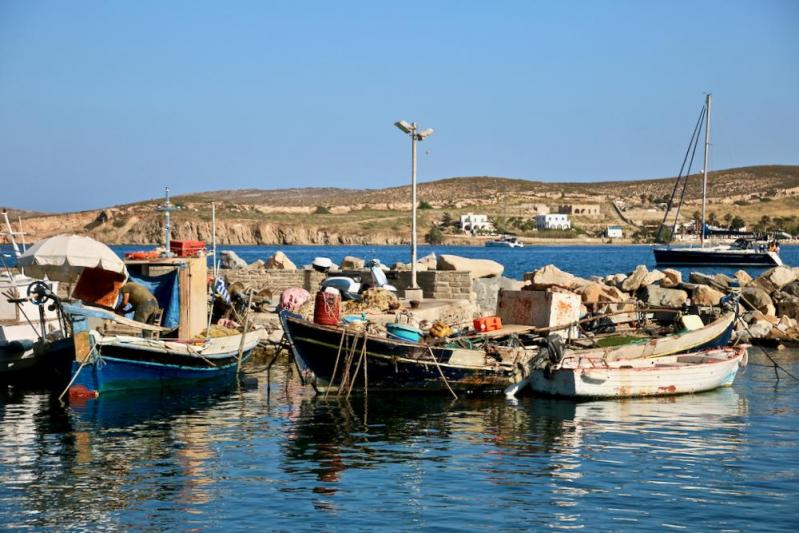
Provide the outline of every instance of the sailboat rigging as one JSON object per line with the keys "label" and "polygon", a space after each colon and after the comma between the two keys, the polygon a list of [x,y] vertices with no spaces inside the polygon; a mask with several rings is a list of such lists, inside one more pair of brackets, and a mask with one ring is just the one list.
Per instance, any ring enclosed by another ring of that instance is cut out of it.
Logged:
{"label": "sailboat rigging", "polygon": [[[678,191],[682,185],[679,201],[668,239],[664,245],[655,246],[653,250],[657,265],[716,265],[739,266],[775,266],[783,264],[779,256],[778,247],[773,243],[769,245],[747,238],[739,238],[731,244],[719,244],[706,246],[707,227],[706,218],[708,170],[710,153],[710,123],[712,95],[707,93],[699,118],[695,127],[681,168],[656,237],[656,242],[663,242],[661,238]],[[686,192],[688,179],[702,129],[704,130],[704,160],[703,165],[701,221],[699,229],[700,246],[674,246],[670,244],[676,231],[680,212]]]}

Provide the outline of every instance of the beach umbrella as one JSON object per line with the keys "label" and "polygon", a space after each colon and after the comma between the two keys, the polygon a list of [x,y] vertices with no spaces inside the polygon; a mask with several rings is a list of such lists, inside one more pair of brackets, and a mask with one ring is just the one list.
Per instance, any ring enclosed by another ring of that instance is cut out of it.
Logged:
{"label": "beach umbrella", "polygon": [[98,269],[119,274],[127,279],[127,270],[124,263],[120,257],[106,245],[89,237],[74,235],[57,235],[37,242],[18,258],[17,264],[25,269],[27,275],[40,278],[46,277],[52,281],[74,282],[86,268]]}

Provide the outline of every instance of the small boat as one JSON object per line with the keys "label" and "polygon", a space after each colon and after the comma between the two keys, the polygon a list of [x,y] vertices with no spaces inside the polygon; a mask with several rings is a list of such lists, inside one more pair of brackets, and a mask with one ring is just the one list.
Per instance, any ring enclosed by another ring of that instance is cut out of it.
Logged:
{"label": "small boat", "polygon": [[578,355],[566,356],[557,364],[534,369],[530,379],[531,390],[537,394],[575,398],[617,398],[687,394],[707,391],[732,385],[739,368],[747,364],[747,346],[732,347],[668,356],[655,359],[647,358],[619,361],[598,361],[593,358],[585,358]]}
{"label": "small boat", "polygon": [[498,239],[490,240],[485,242],[485,247],[494,247],[517,248],[523,248],[524,245],[517,237],[504,235]]}
{"label": "small boat", "polygon": [[[700,246],[673,246],[669,243],[653,248],[656,264],[661,265],[777,266],[784,265],[778,253],[779,247],[776,240],[770,243],[758,243],[752,239],[741,238],[730,244],[722,244],[706,246],[706,236],[711,232],[706,223],[707,184],[710,143],[710,117],[712,96],[708,93],[689,144],[689,151],[696,150],[703,118],[705,136],[703,174],[701,220],[699,231],[700,237]],[[684,160],[656,238],[656,242],[660,242],[660,234],[665,227],[681,184],[682,188],[681,199],[685,192],[691,164],[683,176]],[[676,230],[680,210],[678,206],[670,232],[669,242]]]}
{"label": "small boat", "polygon": [[711,323],[693,330],[684,330],[668,335],[657,337],[647,337],[639,339],[634,339],[624,344],[582,349],[566,349],[567,354],[574,354],[584,358],[604,359],[612,361],[642,358],[656,358],[683,352],[722,347],[728,345],[731,340],[737,315],[735,311],[728,311]]}
{"label": "small boat", "polygon": [[321,325],[308,321],[297,315],[285,311],[279,316],[294,358],[306,383],[310,383],[317,392],[335,392],[348,382],[355,391],[419,391],[481,393],[500,392],[520,379],[518,363],[525,362],[537,351],[520,348],[503,353],[499,351],[454,348],[368,335],[361,330],[342,327]]}
{"label": "small boat", "polygon": [[247,332],[243,339],[241,334],[224,337],[182,340],[152,339],[129,336],[102,336],[94,332],[92,336],[92,353],[83,362],[73,361],[72,366],[73,379],[68,391],[71,397],[94,397],[101,394],[138,389],[173,387],[189,382],[231,378],[236,374],[241,364],[245,363],[261,338],[261,330]]}

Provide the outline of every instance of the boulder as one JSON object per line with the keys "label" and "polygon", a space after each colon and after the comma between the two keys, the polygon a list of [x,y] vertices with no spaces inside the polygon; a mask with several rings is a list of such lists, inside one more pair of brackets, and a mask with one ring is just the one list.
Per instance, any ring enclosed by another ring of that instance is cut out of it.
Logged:
{"label": "boulder", "polygon": [[421,266],[427,267],[424,270],[435,270],[437,267],[437,259],[435,254],[431,254],[417,259],[417,269]]}
{"label": "boulder", "polygon": [[636,292],[642,285],[649,272],[645,265],[638,265],[634,271],[623,281],[620,288],[625,291],[630,292]]}
{"label": "boulder", "polygon": [[552,287],[559,287],[573,291],[580,290],[592,282],[563,271],[551,264],[532,272],[525,273],[524,278],[525,281],[531,281],[531,290],[546,290]]}
{"label": "boulder", "polygon": [[436,268],[439,270],[445,270],[468,271],[472,279],[501,276],[504,270],[504,266],[497,262],[485,259],[471,259],[447,254],[438,256]]}
{"label": "boulder", "polygon": [[281,251],[277,251],[268,259],[264,266],[264,268],[271,270],[288,270],[292,271],[297,269],[296,265]]}
{"label": "boulder", "polygon": [[717,306],[722,298],[724,297],[724,293],[711,287],[703,285],[697,285],[692,294],[691,301],[692,299],[692,304],[699,306]]}
{"label": "boulder", "polygon": [[696,284],[700,284],[709,286],[713,286],[717,283],[713,276],[698,272],[691,272],[689,276],[689,282]]}
{"label": "boulder", "polygon": [[770,294],[797,280],[797,275],[791,268],[783,266],[778,266],[768,270],[756,278],[752,283],[760,287]]}
{"label": "boulder", "polygon": [[787,285],[782,288],[782,292],[788,295],[795,296],[799,296],[799,281],[795,281]]}
{"label": "boulder", "polygon": [[769,315],[775,315],[775,309],[773,301],[767,292],[758,286],[751,285],[742,289],[741,294],[741,302],[745,307],[758,310],[763,313]]}
{"label": "boulder", "polygon": [[733,275],[738,281],[740,286],[743,287],[751,283],[753,278],[744,270],[739,270]]}
{"label": "boulder", "polygon": [[345,256],[341,264],[341,270],[356,270],[364,268],[365,264],[365,260],[363,259],[352,256]]}
{"label": "boulder", "polygon": [[789,296],[776,303],[776,314],[784,318],[786,317],[792,319],[799,320],[799,297],[793,296]]}
{"label": "boulder", "polygon": [[718,286],[726,288],[737,285],[739,281],[735,278],[720,273],[713,276],[713,280],[717,283]]}
{"label": "boulder", "polygon": [[667,268],[662,271],[664,275],[660,282],[661,287],[668,288],[673,288],[682,283],[682,275],[680,271],[671,268]]}
{"label": "boulder", "polygon": [[247,267],[247,263],[237,255],[234,251],[230,250],[221,250],[220,253],[220,268],[231,269],[242,269]]}
{"label": "boulder", "polygon": [[647,305],[655,307],[661,307],[678,308],[684,306],[688,299],[688,293],[682,290],[676,289],[663,288],[656,285],[651,285],[644,288],[643,300]]}
{"label": "boulder", "polygon": [[644,286],[653,284],[658,282],[665,278],[665,274],[661,271],[656,269],[655,270],[648,272],[645,277],[641,285]]}
{"label": "boulder", "polygon": [[620,273],[611,275],[604,277],[604,283],[609,286],[614,286],[621,289],[621,286],[626,279],[628,275]]}
{"label": "boulder", "polygon": [[263,269],[265,265],[265,264],[264,260],[259,259],[246,266],[246,270],[256,270]]}
{"label": "boulder", "polygon": [[609,287],[603,284],[593,282],[582,288],[580,292],[583,304],[615,303],[617,303],[626,300],[626,295],[614,287]]}
{"label": "boulder", "polygon": [[747,330],[751,338],[765,338],[769,336],[773,327],[771,323],[765,320],[756,320],[748,324]]}

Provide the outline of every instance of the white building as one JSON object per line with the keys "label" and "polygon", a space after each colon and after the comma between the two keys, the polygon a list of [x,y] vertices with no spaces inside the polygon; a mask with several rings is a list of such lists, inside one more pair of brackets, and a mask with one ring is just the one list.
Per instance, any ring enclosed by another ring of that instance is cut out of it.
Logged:
{"label": "white building", "polygon": [[538,230],[546,230],[550,229],[565,230],[571,229],[571,222],[568,214],[553,213],[547,214],[537,215],[535,219]]}
{"label": "white building", "polygon": [[620,226],[608,226],[605,232],[605,236],[608,238],[623,238],[623,228]]}
{"label": "white building", "polygon": [[469,213],[465,215],[461,215],[460,220],[461,231],[473,233],[480,231],[493,231],[493,225],[488,220],[488,215]]}

